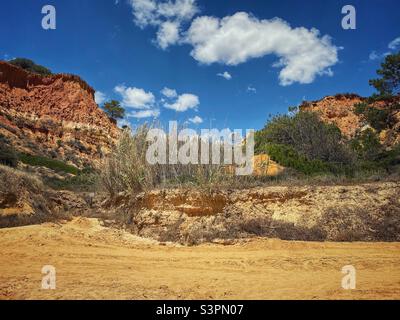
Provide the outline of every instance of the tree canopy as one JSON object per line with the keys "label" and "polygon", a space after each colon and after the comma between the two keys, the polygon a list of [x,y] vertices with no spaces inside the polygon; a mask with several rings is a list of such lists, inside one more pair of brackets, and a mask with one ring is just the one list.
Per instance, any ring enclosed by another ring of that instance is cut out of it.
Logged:
{"label": "tree canopy", "polygon": [[400,51],[399,53],[386,56],[385,61],[381,65],[381,69],[377,70],[377,74],[381,77],[378,79],[374,79],[369,82],[372,86],[376,88],[380,95],[385,96],[389,96],[396,95],[400,94]]}
{"label": "tree canopy", "polygon": [[104,110],[110,118],[116,121],[116,120],[124,118],[125,114],[125,109],[122,107],[121,106],[119,101],[115,100],[111,100],[111,101],[105,103],[103,107]]}

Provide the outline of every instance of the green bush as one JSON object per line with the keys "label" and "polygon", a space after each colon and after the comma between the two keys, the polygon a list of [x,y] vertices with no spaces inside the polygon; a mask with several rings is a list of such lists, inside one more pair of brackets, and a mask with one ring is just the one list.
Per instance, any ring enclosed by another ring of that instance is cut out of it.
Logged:
{"label": "green bush", "polygon": [[327,124],[320,120],[317,114],[310,112],[299,112],[292,116],[286,115],[280,115],[272,118],[262,130],[255,135],[255,153],[263,153],[266,144],[284,145],[289,146],[298,153],[310,160],[320,160],[324,162],[333,162],[346,164],[350,164],[354,161],[354,156],[337,126],[331,124]]}
{"label": "green bush", "polygon": [[350,141],[350,145],[355,152],[359,160],[372,161],[377,161],[380,155],[383,151],[383,147],[380,143],[378,136],[372,129],[368,129],[358,134],[355,138]]}
{"label": "green bush", "polygon": [[371,129],[367,129],[359,134],[357,137],[351,140],[350,144],[353,149],[357,155],[358,160],[357,162],[359,166],[362,170],[381,169],[387,169],[400,163],[400,145],[396,146],[390,150],[386,150],[381,144],[378,136],[376,132]]}
{"label": "green bush", "polygon": [[265,145],[264,151],[275,161],[286,167],[292,168],[298,171],[307,175],[311,175],[325,173],[352,175],[353,171],[351,166],[339,163],[331,163],[327,162],[317,159],[309,159],[305,156],[298,153],[293,147],[286,145],[273,144]]}
{"label": "green bush", "polygon": [[63,180],[54,178],[50,179],[46,179],[44,182],[52,188],[58,190],[68,190],[78,192],[93,192],[97,190],[99,179],[99,174],[93,171],[89,173],[90,172],[85,172],[81,171],[78,175],[67,178]]}
{"label": "green bush", "polygon": [[23,58],[17,58],[10,61],[8,62],[11,64],[19,67],[27,71],[38,74],[44,76],[51,75],[52,73],[49,69],[43,66],[37,64],[31,60]]}
{"label": "green bush", "polygon": [[74,166],[70,165],[67,164],[61,161],[40,156],[24,154],[19,154],[18,157],[19,160],[24,163],[33,166],[42,166],[57,171],[59,171],[76,175],[80,172],[79,169]]}
{"label": "green bush", "polygon": [[390,110],[378,109],[366,103],[359,103],[354,106],[354,112],[355,114],[363,117],[370,125],[370,126],[379,131],[382,131],[390,126]]}

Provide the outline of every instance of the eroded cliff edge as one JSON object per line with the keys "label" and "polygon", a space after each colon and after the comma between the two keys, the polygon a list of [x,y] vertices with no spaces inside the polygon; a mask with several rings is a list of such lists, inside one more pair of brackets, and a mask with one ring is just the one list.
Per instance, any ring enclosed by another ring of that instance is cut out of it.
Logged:
{"label": "eroded cliff edge", "polygon": [[79,167],[90,166],[98,166],[101,159],[110,152],[119,135],[119,130],[115,123],[99,108],[94,99],[94,89],[79,77],[67,74],[58,74],[45,77],[31,73],[5,62],[0,61],[0,134],[5,142],[11,145],[19,152],[57,158],[73,164]]}

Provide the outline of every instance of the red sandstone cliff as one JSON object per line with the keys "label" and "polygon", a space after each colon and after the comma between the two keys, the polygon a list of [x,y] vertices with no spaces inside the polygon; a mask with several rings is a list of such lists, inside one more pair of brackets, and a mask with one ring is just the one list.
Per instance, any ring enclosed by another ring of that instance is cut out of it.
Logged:
{"label": "red sandstone cliff", "polygon": [[6,137],[17,150],[28,153],[45,155],[60,158],[80,166],[97,164],[102,157],[109,152],[118,137],[119,129],[96,104],[94,100],[94,90],[80,78],[72,75],[60,74],[45,77],[33,74],[5,62],[0,62],[0,134]]}
{"label": "red sandstone cliff", "polygon": [[[366,99],[355,94],[339,94],[335,96],[329,96],[317,101],[305,102],[299,109],[303,111],[309,111],[318,113],[323,121],[330,123],[335,123],[342,132],[344,134],[348,137],[354,137],[358,131],[362,130],[367,124],[362,118],[354,113],[354,106],[359,103],[366,101]],[[380,137],[382,143],[387,146],[390,147],[400,142],[400,111],[394,111],[393,117],[397,123],[392,128],[381,132]],[[385,101],[381,101],[374,104],[375,107],[380,108],[385,108]]]}
{"label": "red sandstone cliff", "polygon": [[362,125],[362,120],[353,111],[354,105],[363,101],[366,99],[354,94],[330,96],[328,96],[318,101],[306,102],[301,106],[301,110],[306,111],[310,111],[318,113],[323,121],[336,124],[345,135],[350,137],[355,135]]}

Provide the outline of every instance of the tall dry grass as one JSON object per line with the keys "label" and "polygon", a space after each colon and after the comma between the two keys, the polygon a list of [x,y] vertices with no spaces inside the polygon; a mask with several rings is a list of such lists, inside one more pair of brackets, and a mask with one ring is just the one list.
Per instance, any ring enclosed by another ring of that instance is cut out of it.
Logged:
{"label": "tall dry grass", "polygon": [[211,164],[211,152],[209,164],[150,164],[146,158],[146,153],[151,142],[147,141],[148,132],[152,128],[148,125],[143,125],[133,130],[127,129],[123,131],[114,151],[105,162],[102,172],[102,176],[101,180],[105,188],[112,197],[122,191],[134,193],[150,190],[156,188],[181,187],[192,186],[209,189],[226,184],[230,184],[235,178],[223,164]]}
{"label": "tall dry grass", "polygon": [[[122,133],[116,147],[103,164],[100,183],[112,198],[122,192],[126,192],[134,194],[159,188],[199,188],[206,191],[213,191],[221,189],[240,189],[259,186],[280,185],[330,185],[368,182],[377,180],[375,176],[356,176],[352,178],[345,176],[326,174],[307,176],[290,169],[285,169],[283,173],[277,176],[236,176],[233,166],[227,166],[223,164],[224,149],[220,144],[221,165],[209,164],[156,164],[152,165],[147,161],[146,156],[148,148],[152,142],[146,141],[150,129],[160,127],[156,125],[143,125],[133,129],[125,129]],[[395,180],[399,177],[382,177],[378,180]],[[167,155],[169,150],[167,140]],[[210,151],[210,164],[212,155]]]}
{"label": "tall dry grass", "polygon": [[69,212],[60,211],[59,203],[54,200],[55,195],[51,190],[47,190],[41,180],[37,177],[31,174],[12,168],[0,165],[0,180],[4,182],[0,186],[0,228],[5,228],[42,223],[48,221],[64,220],[70,218]]}

